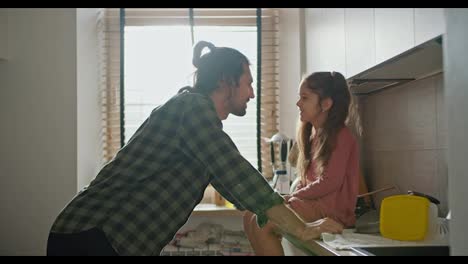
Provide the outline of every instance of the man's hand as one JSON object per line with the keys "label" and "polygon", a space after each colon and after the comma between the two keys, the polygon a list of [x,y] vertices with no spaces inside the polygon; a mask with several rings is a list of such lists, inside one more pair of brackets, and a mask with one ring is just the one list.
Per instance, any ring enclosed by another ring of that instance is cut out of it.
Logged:
{"label": "man's hand", "polygon": [[330,218],[324,218],[310,223],[306,223],[306,226],[303,234],[302,235],[301,239],[305,241],[319,238],[322,233],[340,233],[343,231],[343,227],[341,224]]}
{"label": "man's hand", "polygon": [[292,196],[288,195],[283,195],[283,199],[284,199],[286,204],[288,204],[290,199]]}

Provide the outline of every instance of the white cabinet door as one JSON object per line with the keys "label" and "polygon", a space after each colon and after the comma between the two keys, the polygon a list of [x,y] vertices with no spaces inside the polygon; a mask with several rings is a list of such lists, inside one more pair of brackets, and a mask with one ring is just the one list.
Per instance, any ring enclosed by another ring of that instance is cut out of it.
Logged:
{"label": "white cabinet door", "polygon": [[374,9],[366,8],[346,8],[345,11],[346,60],[346,66],[347,78],[351,77],[375,65],[376,61],[374,18]]}
{"label": "white cabinet door", "polygon": [[344,22],[344,8],[328,9],[308,9],[305,10],[305,30],[306,70],[307,74],[317,71],[336,71],[340,72],[346,77],[345,41]]}
{"label": "white cabinet door", "polygon": [[444,8],[415,8],[414,17],[415,15],[415,45],[418,45],[444,33],[445,31],[445,25]]}
{"label": "white cabinet door", "polygon": [[0,59],[5,59],[7,55],[7,10],[5,9],[0,9]]}
{"label": "white cabinet door", "polygon": [[414,32],[414,9],[408,8],[375,8],[375,26],[376,48],[376,64],[380,63],[409,49],[414,47],[415,43]]}

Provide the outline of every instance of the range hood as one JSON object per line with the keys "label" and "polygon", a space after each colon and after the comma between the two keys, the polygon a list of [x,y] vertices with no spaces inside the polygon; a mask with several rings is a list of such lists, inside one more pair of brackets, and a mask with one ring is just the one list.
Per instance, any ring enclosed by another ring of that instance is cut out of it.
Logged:
{"label": "range hood", "polygon": [[427,77],[439,73],[443,71],[442,42],[442,35],[419,45],[407,51],[349,78],[348,81],[352,93],[356,95],[368,95],[386,89],[400,85],[407,82]]}

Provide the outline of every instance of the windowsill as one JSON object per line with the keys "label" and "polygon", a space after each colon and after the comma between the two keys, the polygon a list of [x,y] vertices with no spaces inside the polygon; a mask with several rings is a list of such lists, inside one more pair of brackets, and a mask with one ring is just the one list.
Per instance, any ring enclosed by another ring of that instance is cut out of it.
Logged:
{"label": "windowsill", "polygon": [[243,216],[244,212],[240,211],[236,209],[223,206],[218,206],[214,204],[198,204],[195,208],[192,214],[192,216]]}

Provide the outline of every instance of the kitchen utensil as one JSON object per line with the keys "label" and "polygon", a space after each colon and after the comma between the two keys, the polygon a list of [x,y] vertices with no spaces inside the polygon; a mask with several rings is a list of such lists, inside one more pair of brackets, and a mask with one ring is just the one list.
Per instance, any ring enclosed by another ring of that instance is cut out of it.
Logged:
{"label": "kitchen utensil", "polygon": [[275,186],[275,189],[281,194],[289,194],[290,192],[290,183],[288,175],[286,170],[278,170],[274,173],[276,174],[275,177],[277,178]]}
{"label": "kitchen utensil", "polygon": [[439,240],[447,238],[448,234],[449,234],[448,223],[449,220],[445,218],[439,217],[438,216],[438,210],[435,204],[431,203],[431,207],[435,207],[431,209],[429,224],[428,233],[426,237],[426,240]]}
{"label": "kitchen utensil", "polygon": [[[274,174],[273,179],[270,185],[274,188],[277,186],[278,182],[278,175],[282,175],[284,174],[282,172],[277,174],[277,170],[278,171],[286,171],[287,174],[286,161],[288,152],[287,145],[289,138],[282,134],[282,133],[279,132],[275,134],[269,139],[270,145],[270,152],[272,165],[272,169]],[[275,158],[275,144],[279,144],[279,152],[280,150],[279,156],[281,164],[277,167],[276,165]]]}
{"label": "kitchen utensil", "polygon": [[275,154],[274,145],[273,141],[270,141],[270,148],[271,162],[273,173],[275,170]]}
{"label": "kitchen utensil", "polygon": [[286,165],[286,161],[288,153],[288,148],[286,139],[281,142],[281,150],[280,157],[281,161],[282,169],[285,169]]}
{"label": "kitchen utensil", "polygon": [[270,147],[271,163],[273,175],[273,178],[271,184],[271,185],[274,189],[277,184],[278,179],[278,175],[276,174],[275,159],[275,153],[274,142],[272,141],[270,141]]}
{"label": "kitchen utensil", "polygon": [[437,205],[441,204],[439,203],[441,202],[437,199],[429,195],[422,193],[414,191],[409,190],[408,193],[410,195],[414,195],[427,198],[431,202]]}
{"label": "kitchen utensil", "polygon": [[444,237],[448,235],[449,231],[449,220],[445,218],[439,218],[438,229],[439,236]]}
{"label": "kitchen utensil", "polygon": [[277,133],[271,137],[270,142],[279,142],[279,143],[285,140],[288,140],[288,137],[279,132]]}
{"label": "kitchen utensil", "polygon": [[370,210],[368,211],[357,218],[355,226],[356,228],[356,233],[371,234],[375,234],[380,232],[379,226],[380,226],[379,214],[377,210]]}
{"label": "kitchen utensil", "polygon": [[364,193],[361,193],[356,197],[361,198],[371,195],[385,191],[395,189],[395,186],[391,186],[383,188],[373,191]]}

